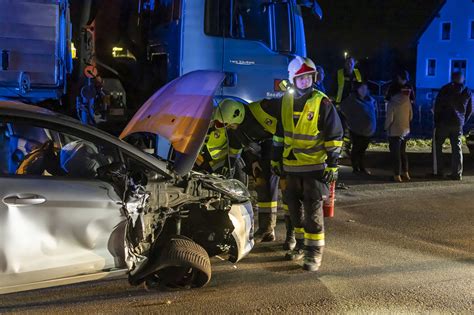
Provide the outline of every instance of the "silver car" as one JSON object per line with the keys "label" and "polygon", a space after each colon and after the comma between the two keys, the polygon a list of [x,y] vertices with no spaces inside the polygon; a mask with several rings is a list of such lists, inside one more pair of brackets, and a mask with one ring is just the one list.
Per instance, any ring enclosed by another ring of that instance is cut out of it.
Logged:
{"label": "silver car", "polygon": [[[232,262],[237,262],[253,248],[253,212],[247,188],[238,181],[192,171],[193,165],[206,135],[213,109],[213,98],[223,79],[221,72],[197,71],[186,75],[170,83],[156,93],[143,105],[124,130],[119,139],[92,127],[82,125],[74,119],[37,107],[16,102],[0,101],[0,293],[5,293],[99,279],[106,277],[127,275],[132,286],[144,283],[149,287],[160,288],[167,287],[180,288],[201,287],[210,281],[211,271],[209,256],[227,254]],[[133,139],[138,135],[153,135],[155,151],[147,153],[121,139]]]}

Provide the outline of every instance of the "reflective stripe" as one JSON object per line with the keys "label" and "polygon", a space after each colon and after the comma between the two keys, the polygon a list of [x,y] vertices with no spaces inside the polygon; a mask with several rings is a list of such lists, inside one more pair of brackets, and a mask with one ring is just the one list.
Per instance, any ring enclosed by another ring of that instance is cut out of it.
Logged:
{"label": "reflective stripe", "polygon": [[288,137],[293,139],[302,140],[315,141],[321,138],[321,134],[320,133],[314,136],[311,135],[297,134],[292,133],[288,132],[285,131],[284,133],[285,137]]}
{"label": "reflective stripe", "polygon": [[284,138],[283,137],[273,136],[273,141],[275,142],[279,142],[283,143],[284,142]]}
{"label": "reflective stripe", "polygon": [[325,238],[325,234],[323,233],[316,233],[318,234],[309,233],[305,232],[304,235],[305,239],[316,240],[324,240]]}
{"label": "reflective stripe", "polygon": [[269,202],[257,202],[257,206],[260,207],[276,207],[278,206],[278,202],[276,201],[273,201]]}
{"label": "reflective stripe", "polygon": [[306,239],[305,237],[304,241],[304,245],[309,246],[320,247],[325,246],[325,240],[316,240]]}
{"label": "reflective stripe", "polygon": [[295,235],[295,239],[303,240],[304,238],[304,228],[296,228],[295,226],[294,231]]}
{"label": "reflective stripe", "polygon": [[288,205],[287,204],[283,204],[282,207],[283,210],[285,211],[289,211]]}
{"label": "reflective stripe", "polygon": [[323,146],[317,146],[312,148],[306,149],[300,149],[294,148],[293,151],[295,153],[301,153],[310,154],[319,152],[325,150],[325,147]]}
{"label": "reflective stripe", "polygon": [[289,172],[308,172],[315,171],[324,170],[326,166],[325,164],[316,164],[312,165],[294,166],[287,165],[284,165],[283,167],[284,171]]}
{"label": "reflective stripe", "polygon": [[334,140],[332,141],[328,141],[324,143],[325,147],[341,147],[343,145],[343,141],[338,140]]}

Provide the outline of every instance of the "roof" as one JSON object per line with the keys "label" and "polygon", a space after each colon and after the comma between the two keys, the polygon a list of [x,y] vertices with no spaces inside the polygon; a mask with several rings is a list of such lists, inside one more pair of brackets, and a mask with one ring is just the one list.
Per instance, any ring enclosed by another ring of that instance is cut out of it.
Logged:
{"label": "roof", "polygon": [[439,17],[439,14],[441,10],[447,2],[449,0],[443,0],[437,7],[433,12],[432,14],[425,24],[417,34],[415,43],[417,44],[419,41],[422,35],[424,34],[435,18]]}

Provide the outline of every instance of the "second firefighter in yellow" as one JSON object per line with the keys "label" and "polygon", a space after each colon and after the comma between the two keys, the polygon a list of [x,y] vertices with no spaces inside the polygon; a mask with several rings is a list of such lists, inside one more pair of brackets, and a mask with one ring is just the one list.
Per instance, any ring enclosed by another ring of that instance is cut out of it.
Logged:
{"label": "second firefighter in yellow", "polygon": [[336,180],[338,172],[338,159],[342,146],[343,130],[341,122],[335,108],[326,95],[312,88],[314,78],[317,73],[314,63],[308,58],[297,57],[290,62],[288,69],[290,81],[294,89],[287,91],[281,100],[281,111],[273,141],[272,165],[274,172],[278,174],[285,173],[287,186],[284,197],[288,207],[296,238],[296,247],[286,253],[287,259],[294,260],[304,259],[303,269],[310,271],[318,270],[322,260],[322,255],[325,244],[324,224],[322,204],[323,197],[328,195],[328,184]]}

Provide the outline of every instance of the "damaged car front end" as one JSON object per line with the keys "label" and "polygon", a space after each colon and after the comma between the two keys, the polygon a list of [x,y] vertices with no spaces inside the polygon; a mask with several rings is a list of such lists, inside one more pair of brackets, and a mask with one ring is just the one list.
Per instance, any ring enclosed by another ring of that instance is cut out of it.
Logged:
{"label": "damaged car front end", "polygon": [[[143,105],[124,130],[120,137],[125,139],[132,135],[144,133],[157,135],[161,140],[168,141],[173,151],[173,181],[163,182],[146,181],[143,188],[135,189],[126,196],[139,195],[139,211],[128,211],[127,263],[131,271],[129,279],[133,285],[142,281],[181,284],[201,286],[210,280],[210,264],[204,252],[191,243],[185,245],[193,249],[170,249],[170,243],[179,243],[182,248],[186,242],[194,242],[203,248],[208,256],[228,254],[230,261],[237,262],[249,252],[253,246],[253,212],[247,188],[239,181],[226,179],[217,175],[199,173],[192,170],[208,130],[213,112],[213,101],[215,92],[220,86],[224,77],[221,73],[206,71],[197,71],[188,74],[172,82],[156,93]],[[185,250],[190,258],[182,258],[183,262],[177,261],[170,262],[168,257],[184,255]],[[184,274],[187,282],[179,278],[169,277],[169,268],[179,275]],[[141,222],[143,226],[136,228],[137,222]],[[148,196],[138,191],[149,192]],[[147,177],[142,175],[137,176],[142,179]],[[182,270],[175,269],[187,269],[188,274]],[[128,187],[136,187],[134,183]]]}
{"label": "damaged car front end", "polygon": [[209,282],[211,275],[209,256],[228,255],[230,262],[237,262],[248,254],[253,246],[253,213],[247,188],[237,180],[227,180],[215,175],[192,172],[186,176],[164,181],[149,179],[145,174],[135,170],[131,173],[121,166],[111,165],[101,171],[101,177],[113,182],[119,195],[123,196],[123,213],[127,220],[125,231],[125,261],[129,270],[129,280],[132,285],[137,285],[145,281],[148,286],[171,287],[201,287]]}
{"label": "damaged car front end", "polygon": [[[237,262],[247,255],[253,247],[253,213],[248,190],[242,183],[217,175],[194,172],[192,168],[206,135],[212,115],[214,94],[223,80],[223,74],[209,71],[196,71],[176,79],[161,89],[144,104],[120,135],[121,140],[64,116],[35,107],[18,103],[0,102],[0,127],[6,130],[5,138],[0,151],[2,160],[8,161],[8,167],[0,169],[0,208],[0,293],[5,293],[101,278],[115,272],[126,271],[131,285],[144,283],[151,288],[184,288],[201,287],[209,282],[211,275],[210,256],[227,255],[230,262]],[[151,134],[168,143],[173,153],[173,160],[165,159],[138,149],[127,143],[127,139],[141,133]],[[19,228],[13,225],[18,214],[29,224]],[[32,137],[21,130],[45,133],[43,137]],[[22,145],[22,154],[18,153],[19,144],[26,142],[33,145]],[[29,203],[32,197],[41,203]],[[22,234],[25,229],[31,232],[26,236]]]}

